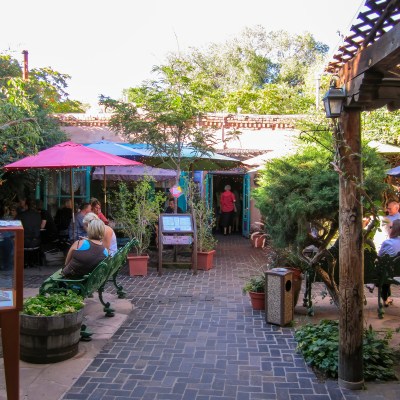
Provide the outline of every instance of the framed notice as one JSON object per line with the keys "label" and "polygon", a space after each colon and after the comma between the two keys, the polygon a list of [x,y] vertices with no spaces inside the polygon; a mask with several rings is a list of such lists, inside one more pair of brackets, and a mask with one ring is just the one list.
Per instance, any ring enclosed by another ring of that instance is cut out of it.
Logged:
{"label": "framed notice", "polygon": [[161,227],[160,225],[161,232],[166,233],[193,233],[193,222],[192,215],[188,214],[161,214],[160,219]]}
{"label": "framed notice", "polygon": [[23,252],[23,229],[21,221],[14,221],[0,220],[0,313],[12,309],[21,310],[23,299],[23,265],[24,261]]}

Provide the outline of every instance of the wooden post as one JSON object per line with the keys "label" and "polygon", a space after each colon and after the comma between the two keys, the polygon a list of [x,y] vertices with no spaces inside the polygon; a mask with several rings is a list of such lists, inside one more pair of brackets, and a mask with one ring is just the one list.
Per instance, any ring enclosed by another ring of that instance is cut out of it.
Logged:
{"label": "wooden post", "polygon": [[343,111],[341,118],[341,132],[337,135],[343,139],[339,144],[339,165],[342,172],[339,178],[339,230],[340,234],[339,257],[339,291],[340,301],[339,324],[339,357],[338,374],[340,386],[352,390],[362,389],[364,383],[363,372],[363,298],[364,294],[363,287],[363,249],[362,226],[362,208],[360,200],[360,193],[356,186],[362,182],[361,151],[360,110]]}

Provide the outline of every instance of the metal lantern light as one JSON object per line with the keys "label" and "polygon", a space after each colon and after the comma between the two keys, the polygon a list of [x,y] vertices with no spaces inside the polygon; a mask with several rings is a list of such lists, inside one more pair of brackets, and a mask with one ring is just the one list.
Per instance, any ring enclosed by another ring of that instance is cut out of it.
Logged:
{"label": "metal lantern light", "polygon": [[327,118],[335,118],[340,117],[342,110],[345,97],[345,93],[343,89],[336,88],[332,85],[323,98],[324,106]]}

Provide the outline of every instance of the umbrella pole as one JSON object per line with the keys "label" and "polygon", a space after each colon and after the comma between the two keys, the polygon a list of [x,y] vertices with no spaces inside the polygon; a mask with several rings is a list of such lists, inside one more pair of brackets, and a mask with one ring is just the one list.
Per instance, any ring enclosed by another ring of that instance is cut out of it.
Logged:
{"label": "umbrella pole", "polygon": [[106,166],[103,166],[103,171],[104,195],[104,214],[106,218],[107,216],[107,191],[106,178]]}
{"label": "umbrella pole", "polygon": [[74,199],[73,180],[73,170],[74,169],[70,168],[70,188],[71,194],[72,212],[72,224],[73,240],[74,242],[75,232],[75,214]]}

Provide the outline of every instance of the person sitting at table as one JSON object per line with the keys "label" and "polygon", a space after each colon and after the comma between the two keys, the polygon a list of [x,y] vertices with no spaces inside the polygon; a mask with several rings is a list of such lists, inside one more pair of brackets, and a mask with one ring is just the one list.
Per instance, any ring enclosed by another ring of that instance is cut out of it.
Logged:
{"label": "person sitting at table", "polygon": [[[397,219],[390,223],[389,230],[389,239],[385,240],[382,244],[378,253],[378,256],[388,255],[392,257],[399,255],[400,251],[400,220]],[[393,303],[393,299],[390,298],[391,294],[390,285],[388,284],[383,284],[381,290],[381,296],[385,306],[386,307]]]}
{"label": "person sitting at table", "polygon": [[[168,206],[165,210],[164,213],[174,213],[175,201],[173,198],[170,198],[168,201]],[[183,211],[178,205],[177,208],[177,213],[183,213]]]}
{"label": "person sitting at table", "polygon": [[83,203],[80,208],[79,212],[75,214],[75,225],[73,220],[71,220],[69,227],[69,239],[72,243],[73,242],[77,240],[81,237],[85,237],[86,236],[86,232],[83,226],[83,219],[86,214],[90,212],[91,212],[91,205],[88,203]]}
{"label": "person sitting at table", "polygon": [[[106,225],[105,226],[105,231],[103,241],[104,246],[108,250],[110,255],[112,256],[116,253],[118,249],[117,246],[117,242],[116,235],[114,231],[110,226]],[[99,219],[97,215],[92,212],[90,212],[84,217],[83,221],[85,229],[86,229],[89,223],[94,220]]]}
{"label": "person sitting at table", "polygon": [[87,238],[78,240],[74,242],[68,252],[65,262],[65,266],[60,273],[66,278],[78,278],[91,272],[97,265],[101,261],[106,258],[109,254],[102,241],[104,237],[105,229],[105,225],[100,219],[95,219],[86,224],[87,234]]}
{"label": "person sitting at table", "polygon": [[68,237],[68,230],[70,223],[72,219],[72,203],[71,199],[67,199],[64,203],[63,207],[58,209],[55,216],[54,221],[56,225],[58,232],[59,236],[62,238]]}
{"label": "person sitting at table", "polygon": [[41,219],[41,232],[42,232],[41,236],[42,244],[45,245],[49,245],[58,239],[58,235],[57,228],[53,219],[49,211],[45,210],[43,206],[43,200],[36,200],[36,208],[39,213],[40,211]]}
{"label": "person sitting at table", "polygon": [[96,214],[99,218],[101,220],[107,225],[109,225],[109,221],[101,211],[101,205],[100,201],[95,198],[92,198],[90,202],[91,206],[91,211]]}
{"label": "person sitting at table", "polygon": [[[25,258],[25,266],[32,267],[35,263],[34,254],[39,254],[38,251],[40,247],[41,241],[41,217],[39,212],[35,209],[35,205],[29,200],[27,200],[26,205],[27,205],[27,209],[18,214],[16,219],[21,220],[22,225],[24,229],[24,252],[26,249]],[[28,249],[32,249],[29,252]]]}

